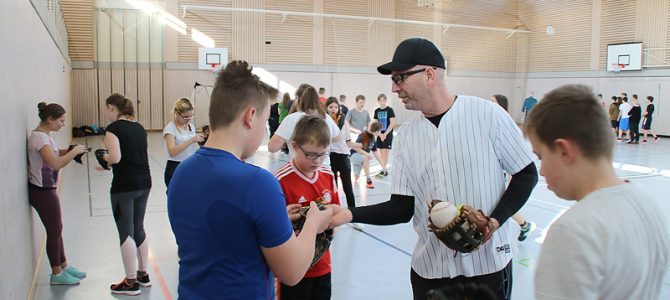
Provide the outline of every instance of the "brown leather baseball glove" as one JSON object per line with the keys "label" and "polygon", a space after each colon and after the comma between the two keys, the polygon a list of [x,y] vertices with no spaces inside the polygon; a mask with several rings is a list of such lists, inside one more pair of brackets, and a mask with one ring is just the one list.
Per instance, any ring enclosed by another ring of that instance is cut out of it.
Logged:
{"label": "brown leather baseball glove", "polygon": [[435,234],[446,246],[453,250],[463,253],[469,253],[477,249],[484,241],[490,230],[489,225],[489,217],[484,214],[481,210],[477,210],[467,204],[459,206],[459,215],[452,220],[452,221],[442,228],[438,228],[429,220],[429,230]]}
{"label": "brown leather baseball glove", "polygon": [[[319,261],[328,250],[333,237],[333,230],[331,229],[316,235],[315,248],[315,252],[314,257],[310,265],[310,269]],[[309,206],[305,206],[300,209],[300,213],[301,217],[293,223],[293,228],[297,235],[305,224],[307,213],[309,210]],[[323,204],[317,200],[317,205],[321,211],[326,209],[324,204]]]}

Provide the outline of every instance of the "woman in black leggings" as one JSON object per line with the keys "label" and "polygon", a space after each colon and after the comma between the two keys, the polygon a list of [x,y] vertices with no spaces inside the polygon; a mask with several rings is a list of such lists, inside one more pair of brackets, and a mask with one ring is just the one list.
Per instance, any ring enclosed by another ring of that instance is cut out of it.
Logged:
{"label": "woman in black leggings", "polygon": [[65,149],[59,149],[51,136],[52,131],[58,131],[65,126],[65,110],[58,104],[54,103],[48,104],[42,102],[38,104],[40,123],[31,133],[28,140],[29,176],[28,192],[30,205],[37,211],[45,227],[47,239],[46,244],[46,251],[52,270],[49,282],[53,285],[70,285],[77,284],[87,274],[67,265],[62,236],[62,225],[60,201],[57,192],[57,185],[59,170],[67,165],[77,156],[86,152],[86,147],[79,145],[74,146],[69,152]]}
{"label": "woman in black leggings", "polygon": [[198,147],[197,143],[204,142],[204,135],[196,133],[194,125],[190,123],[194,115],[194,108],[188,98],[181,98],[176,103],[173,111],[174,117],[173,121],[167,124],[163,131],[167,155],[167,161],[164,174],[164,179],[166,187],[168,187],[175,170],[179,163],[189,157],[197,151]]}
{"label": "woman in black leggings", "polygon": [[344,120],[345,116],[340,111],[339,103],[335,97],[329,97],[326,102],[326,109],[340,129],[340,140],[336,143],[331,143],[330,148],[330,159],[331,167],[336,179],[339,174],[342,182],[342,187],[346,197],[348,207],[355,207],[355,200],[351,178],[350,147],[356,144],[351,142],[349,130]]}
{"label": "woman in black leggings", "polygon": [[119,235],[123,262],[126,275],[125,279],[119,283],[111,285],[111,291],[116,294],[137,295],[141,293],[139,286],[147,287],[151,284],[147,273],[148,253],[148,244],[143,224],[147,203],[152,183],[149,169],[147,147],[147,134],[144,128],[139,123],[132,121],[134,114],[134,110],[132,102],[124,96],[119,94],[113,94],[106,99],[106,116],[113,121],[106,129],[106,133],[103,142],[109,153],[103,155],[103,159],[112,167],[113,177],[111,188],[111,206]]}

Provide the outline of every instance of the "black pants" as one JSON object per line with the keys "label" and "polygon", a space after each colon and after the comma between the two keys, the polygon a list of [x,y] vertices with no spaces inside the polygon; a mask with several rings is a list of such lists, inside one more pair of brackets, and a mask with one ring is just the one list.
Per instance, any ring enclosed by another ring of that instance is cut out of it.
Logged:
{"label": "black pants", "polygon": [[465,284],[471,282],[481,285],[488,286],[500,300],[507,300],[511,299],[512,283],[512,260],[508,265],[500,271],[490,274],[472,277],[458,276],[454,278],[426,279],[421,277],[412,269],[411,272],[411,281],[414,300],[420,300],[427,299],[427,295],[428,291],[458,284]]}
{"label": "black pants", "polygon": [[270,134],[270,138],[271,137],[274,135],[280,124],[278,120],[278,119],[269,118],[268,122]]}
{"label": "black pants", "polygon": [[329,273],[320,277],[304,278],[296,285],[291,287],[281,283],[279,292],[280,300],[327,300],[331,299],[331,294],[332,290],[331,283],[331,274]]}
{"label": "black pants", "polygon": [[635,122],[630,122],[629,126],[631,133],[631,141],[635,142],[639,142],[639,121]]}
{"label": "black pants", "polygon": [[350,156],[346,154],[332,153],[331,151],[330,155],[331,169],[334,174],[337,183],[338,174],[341,179],[342,183],[342,187],[346,197],[348,207],[355,207],[355,200],[351,178],[351,163],[349,157]]}
{"label": "black pants", "polygon": [[172,177],[176,169],[180,162],[176,161],[168,160],[165,167],[164,175],[164,179],[166,187],[168,187]]}

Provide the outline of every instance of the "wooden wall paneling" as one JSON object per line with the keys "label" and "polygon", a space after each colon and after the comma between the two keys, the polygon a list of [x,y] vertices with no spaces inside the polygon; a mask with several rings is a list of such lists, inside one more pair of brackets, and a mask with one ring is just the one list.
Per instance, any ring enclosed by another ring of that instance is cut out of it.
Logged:
{"label": "wooden wall paneling", "polygon": [[[525,0],[520,3],[520,20],[531,32],[529,67],[531,72],[559,71],[586,71],[590,69],[590,51],[592,2],[579,0],[554,1],[550,0]],[[555,30],[555,35],[546,35],[545,30],[547,25],[552,25]]]}
{"label": "wooden wall paneling", "polygon": [[[232,59],[232,14],[229,12],[205,11],[188,11],[182,20],[187,23],[189,28],[195,28],[207,35],[214,40],[217,48],[229,48],[229,55],[228,60]],[[189,32],[187,35],[179,35],[179,61],[184,62],[197,62],[198,58],[198,49],[200,45],[192,40]],[[211,6],[232,7],[232,0],[181,0],[178,5],[204,5]]]}
{"label": "wooden wall paneling", "polygon": [[[434,20],[435,9],[432,7],[417,7],[417,1],[413,0],[396,0],[396,18],[410,20],[433,22]],[[396,46],[402,41],[408,38],[415,37],[422,37],[433,40],[433,27],[426,25],[415,25],[396,23],[395,36]]]}
{"label": "wooden wall paneling", "polygon": [[93,0],[61,0],[61,6],[66,27],[68,34],[68,49],[71,61],[94,61],[94,53],[95,23],[94,19],[95,13]]}
{"label": "wooden wall paneling", "polygon": [[[272,64],[310,64],[313,58],[313,54],[312,50],[314,41],[312,33],[313,29],[313,17],[288,16],[284,19],[281,15],[270,14],[265,16],[265,40],[271,43],[263,45],[264,49],[265,63]],[[312,5],[311,1],[294,0],[265,0],[266,9],[273,10],[279,10],[303,12],[312,12]]]}
{"label": "wooden wall paneling", "polygon": [[138,16],[140,12],[136,11],[124,11],[124,33],[123,38],[124,40],[123,44],[124,48],[124,61],[123,65],[124,75],[124,93],[135,105],[137,108],[138,90],[138,71],[137,59],[138,41],[137,28]]}
{"label": "wooden wall paneling", "polygon": [[[666,31],[668,27],[668,0],[649,0],[645,1],[637,1],[636,15],[635,19],[636,23],[635,37],[636,41],[643,41],[643,48],[664,48],[667,44],[667,35]],[[670,51],[658,50],[653,50],[650,54],[658,57],[662,57]],[[652,65],[657,65],[664,64],[664,61],[649,57],[648,63]],[[643,55],[643,65],[648,62]]]}
{"label": "wooden wall paneling", "polygon": [[106,98],[112,94],[111,77],[111,63],[107,62],[98,62],[97,76],[98,78],[98,98],[99,102],[98,109],[99,109],[98,116],[99,116],[97,124],[101,126],[106,126],[110,123],[107,119],[105,115],[106,109]]}
{"label": "wooden wall paneling", "polygon": [[600,59],[599,70],[606,70],[607,52],[607,45],[611,44],[629,42],[635,41],[635,34],[636,22],[634,17],[636,14],[636,1],[622,0],[601,1],[602,14],[601,15],[601,30],[600,53]]}
{"label": "wooden wall paneling", "polygon": [[125,94],[125,73],[124,69],[125,55],[124,43],[125,44],[124,34],[125,30],[125,19],[124,12],[119,10],[110,11],[110,44],[111,70],[112,73],[111,78],[112,93],[116,93]]}
{"label": "wooden wall paneling", "polygon": [[136,109],[137,119],[145,129],[150,129],[151,121],[151,80],[151,74],[150,70],[151,66],[151,41],[152,37],[151,28],[152,18],[144,13],[139,13],[137,17],[137,21],[134,34],[137,36],[136,53],[137,59],[137,69],[136,73],[137,79],[137,105]]}
{"label": "wooden wall paneling", "polygon": [[503,28],[513,28],[516,24],[519,4],[518,1],[504,0],[472,0],[468,1],[441,1],[442,23],[448,23],[466,25],[494,27]]}
{"label": "wooden wall paneling", "polygon": [[153,63],[151,71],[151,92],[150,117],[150,125],[145,129],[152,129],[159,130],[163,128],[163,111],[164,107],[163,94],[163,71],[160,67],[160,64]]}
{"label": "wooden wall paneling", "polygon": [[97,81],[96,70],[94,69],[72,69],[72,79],[71,83],[72,87],[72,126],[80,126],[85,125],[98,124],[98,117]]}
{"label": "wooden wall paneling", "polygon": [[[374,22],[368,31],[367,57],[368,57],[367,65],[376,66],[389,62],[392,58],[396,46],[395,41],[395,24],[388,22]],[[370,16],[384,18],[395,18],[395,1],[377,0],[368,0],[368,10]]]}
{"label": "wooden wall paneling", "polygon": [[515,39],[507,38],[508,34],[504,32],[491,31],[460,28],[450,28],[444,35],[442,39],[441,51],[447,60],[448,70],[469,71],[500,72],[514,72],[516,56],[515,49]]}
{"label": "wooden wall paneling", "polygon": [[137,107],[137,119],[146,129],[150,129],[151,123],[151,100],[152,96],[151,81],[151,73],[149,63],[143,62],[139,64],[139,68],[137,73],[138,79],[138,97],[139,103]]}
{"label": "wooden wall paneling", "polygon": [[[369,29],[368,22],[364,21],[332,18],[324,18],[324,65],[331,65],[363,66],[367,64]],[[369,16],[369,12],[368,1],[324,1],[324,13],[329,14],[360,16]]]}
{"label": "wooden wall paneling", "polygon": [[[238,59],[245,60],[252,64],[265,63],[264,52],[265,28],[265,14],[246,12],[233,12],[232,17],[233,30],[232,39],[232,59]],[[265,0],[233,0],[233,7],[259,9],[265,9]]]}

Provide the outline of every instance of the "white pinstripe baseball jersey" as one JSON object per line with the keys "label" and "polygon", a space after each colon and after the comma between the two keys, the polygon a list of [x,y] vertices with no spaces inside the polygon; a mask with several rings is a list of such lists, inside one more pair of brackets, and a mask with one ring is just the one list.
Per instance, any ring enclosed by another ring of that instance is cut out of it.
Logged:
{"label": "white pinstripe baseball jersey", "polygon": [[459,95],[453,106],[442,118],[438,129],[422,115],[403,124],[394,145],[394,164],[392,194],[415,196],[413,226],[419,237],[414,250],[411,265],[415,272],[423,278],[452,278],[460,275],[473,276],[488,274],[499,271],[507,265],[517,251],[515,242],[517,236],[512,232],[511,222],[506,222],[493,235],[492,240],[470,254],[456,254],[436,238],[434,234],[428,231],[428,202],[433,199],[451,201],[457,205],[468,204],[483,211],[487,215],[491,214],[505,190],[504,172],[515,174],[532,162],[534,157],[529,145],[524,139],[518,127],[505,111],[493,102],[477,97]]}

